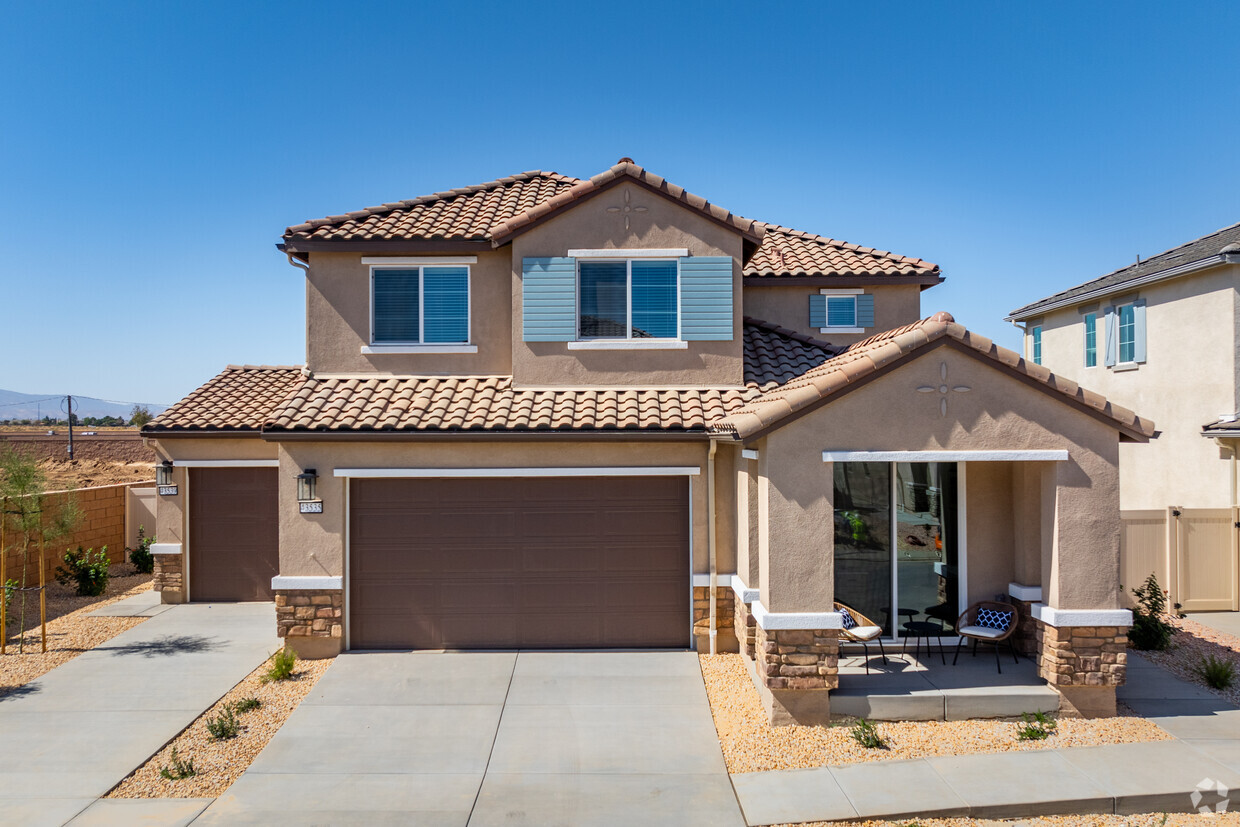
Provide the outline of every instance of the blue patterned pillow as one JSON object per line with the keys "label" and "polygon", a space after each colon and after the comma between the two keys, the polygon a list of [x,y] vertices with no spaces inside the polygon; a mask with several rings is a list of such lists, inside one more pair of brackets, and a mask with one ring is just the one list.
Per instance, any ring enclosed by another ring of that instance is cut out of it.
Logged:
{"label": "blue patterned pillow", "polygon": [[858,626],[858,622],[851,614],[847,608],[841,607],[839,611],[842,617],[842,625],[845,630],[849,630]]}
{"label": "blue patterned pillow", "polygon": [[1011,624],[1013,616],[1012,611],[1003,611],[986,608],[980,608],[977,612],[974,625],[985,628],[991,628],[1000,631],[1006,631]]}

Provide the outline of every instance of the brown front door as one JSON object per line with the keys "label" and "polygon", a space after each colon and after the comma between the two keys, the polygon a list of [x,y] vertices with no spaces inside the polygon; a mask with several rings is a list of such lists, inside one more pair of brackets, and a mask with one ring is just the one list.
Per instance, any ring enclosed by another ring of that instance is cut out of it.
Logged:
{"label": "brown front door", "polygon": [[487,479],[356,479],[350,487],[350,648],[524,648],[687,647],[690,641],[690,617],[688,481],[686,477],[491,478]]}
{"label": "brown front door", "polygon": [[194,602],[217,601],[263,601],[273,599],[271,583],[279,568],[278,537],[278,474],[275,468],[191,468],[190,473],[189,496],[190,541],[189,546],[190,597]]}

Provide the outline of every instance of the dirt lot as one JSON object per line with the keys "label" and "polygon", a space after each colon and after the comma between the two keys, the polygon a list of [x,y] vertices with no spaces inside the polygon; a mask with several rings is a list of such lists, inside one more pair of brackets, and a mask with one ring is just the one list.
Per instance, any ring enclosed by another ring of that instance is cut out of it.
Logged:
{"label": "dirt lot", "polygon": [[132,482],[155,481],[155,464],[142,462],[121,462],[102,460],[76,459],[59,461],[55,460],[44,460],[39,464],[46,477],[48,484],[48,490],[61,490]]}

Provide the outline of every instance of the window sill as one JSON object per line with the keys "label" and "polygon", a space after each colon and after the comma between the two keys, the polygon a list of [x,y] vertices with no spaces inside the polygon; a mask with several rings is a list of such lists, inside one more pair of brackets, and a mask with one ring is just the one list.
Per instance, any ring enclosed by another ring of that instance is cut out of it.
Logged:
{"label": "window sill", "polygon": [[834,333],[845,334],[849,334],[862,333],[866,332],[866,328],[858,327],[828,327],[819,329],[819,334],[830,334]]}
{"label": "window sill", "polygon": [[465,344],[429,344],[425,345],[380,345],[362,346],[360,351],[363,355],[434,354],[475,354],[479,351],[477,345]]}
{"label": "window sill", "polygon": [[1136,371],[1139,368],[1140,364],[1135,362],[1129,362],[1125,363],[1119,363],[1111,367],[1114,372]]}
{"label": "window sill", "polygon": [[687,349],[687,342],[679,340],[648,340],[637,339],[633,340],[591,340],[571,341],[567,343],[568,350],[678,350]]}

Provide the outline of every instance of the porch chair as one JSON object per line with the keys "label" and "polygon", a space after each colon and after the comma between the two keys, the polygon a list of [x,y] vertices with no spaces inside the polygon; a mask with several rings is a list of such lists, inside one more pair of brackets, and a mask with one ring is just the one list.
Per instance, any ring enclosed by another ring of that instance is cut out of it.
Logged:
{"label": "porch chair", "polygon": [[866,670],[866,674],[870,673],[868,649],[868,642],[877,641],[884,665],[888,663],[882,641],[882,628],[856,610],[837,601],[834,605],[836,610],[841,614],[843,623],[842,636],[844,640],[859,643],[863,646]]}
{"label": "porch chair", "polygon": [[973,653],[975,657],[978,641],[994,644],[997,670],[1001,674],[999,651],[1001,642],[1008,641],[1015,663],[1019,662],[1013,639],[1019,620],[1015,606],[993,601],[981,601],[970,606],[957,620],[956,629],[959,638],[953,664],[957,663],[961,646],[966,638],[973,641]]}

